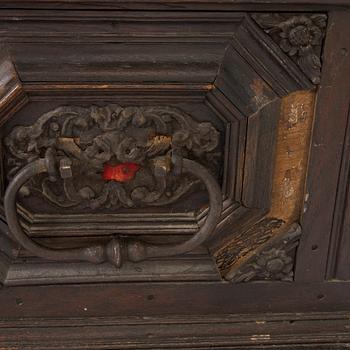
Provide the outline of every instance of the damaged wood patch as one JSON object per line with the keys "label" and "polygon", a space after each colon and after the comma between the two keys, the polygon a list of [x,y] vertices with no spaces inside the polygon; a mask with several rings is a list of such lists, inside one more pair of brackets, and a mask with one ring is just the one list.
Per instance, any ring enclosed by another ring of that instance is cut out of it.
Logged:
{"label": "damaged wood patch", "polygon": [[257,249],[271,238],[275,230],[279,229],[284,223],[282,220],[270,218],[265,218],[249,228],[249,229],[237,234],[233,240],[223,249],[216,255],[216,263],[222,275],[224,276],[229,273],[235,265],[243,265],[247,258],[248,258],[255,254]]}
{"label": "damaged wood patch", "polygon": [[[272,186],[272,194],[270,210],[262,220],[242,232],[238,232],[226,245],[214,254],[218,266],[223,278],[233,281],[247,281],[254,278],[285,280],[292,280],[294,263],[295,249],[298,243],[301,232],[300,227],[294,223],[299,221],[303,206],[304,190],[312,126],[313,122],[315,93],[311,91],[299,91],[290,94],[282,99],[280,118],[278,124],[276,148]],[[259,258],[259,254],[263,257],[272,255],[273,264],[268,263],[259,265],[259,273],[250,270],[252,262]],[[265,271],[271,264],[277,272]],[[290,235],[292,244],[284,244],[284,237],[288,240]],[[282,267],[281,274],[277,270],[277,265]]]}
{"label": "damaged wood patch", "polygon": [[234,282],[247,282],[251,280],[281,280],[279,281],[289,282],[293,281],[294,275],[294,268],[295,248],[298,246],[301,233],[301,227],[297,224],[292,224],[289,229],[278,234],[272,235],[268,241],[257,248],[255,254],[246,259],[245,263],[235,269],[231,269],[225,278]]}
{"label": "damaged wood patch", "polygon": [[271,100],[264,91],[268,91],[267,85],[264,83],[262,79],[254,79],[252,83],[249,85],[251,90],[255,93],[254,94],[252,98],[252,103],[254,104],[255,108],[259,109],[271,102]]}

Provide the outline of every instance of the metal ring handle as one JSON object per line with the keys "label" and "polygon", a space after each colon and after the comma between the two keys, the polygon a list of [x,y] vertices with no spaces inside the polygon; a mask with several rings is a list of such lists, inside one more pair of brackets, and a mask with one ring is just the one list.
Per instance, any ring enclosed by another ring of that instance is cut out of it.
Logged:
{"label": "metal ring handle", "polygon": [[[59,250],[47,248],[31,240],[23,231],[18,220],[16,206],[16,197],[19,190],[30,178],[41,173],[48,172],[49,168],[47,159],[39,159],[23,167],[15,176],[10,183],[6,190],[4,198],[4,206],[7,223],[11,232],[17,241],[26,249],[37,256],[50,260],[67,261],[73,260],[86,261],[94,263],[102,263],[108,259],[106,246],[98,245],[84,248],[69,249]],[[117,260],[113,263],[118,264]]]}
{"label": "metal ring handle", "polygon": [[140,261],[149,258],[171,256],[183,254],[191,251],[205,242],[215,229],[220,218],[222,210],[222,197],[221,190],[216,180],[208,171],[205,167],[194,161],[184,158],[182,161],[182,171],[194,175],[202,181],[205,185],[209,195],[209,212],[202,227],[200,228],[198,232],[185,242],[177,244],[154,245],[138,241],[130,242],[127,247],[128,258],[132,261]]}
{"label": "metal ring handle", "polygon": [[37,256],[48,260],[67,261],[86,261],[94,263],[100,263],[109,261],[117,267],[121,266],[123,253],[122,245],[127,259],[134,262],[156,257],[172,256],[187,253],[205,242],[210,235],[214,230],[220,217],[222,209],[222,196],[220,188],[215,179],[202,165],[188,159],[183,159],[182,164],[182,171],[187,172],[199,178],[206,186],[209,196],[210,205],[208,214],[203,225],[196,234],[183,243],[175,244],[154,245],[149,243],[136,240],[128,240],[122,244],[118,238],[114,238],[108,243],[104,245],[96,245],[84,248],[64,249],[54,249],[45,247],[35,242],[26,235],[20,225],[17,214],[16,205],[16,199],[19,189],[32,177],[41,173],[49,172],[49,163],[47,159],[39,159],[22,168],[16,175],[7,187],[4,199],[4,205],[7,222],[11,232],[17,241],[26,249]]}

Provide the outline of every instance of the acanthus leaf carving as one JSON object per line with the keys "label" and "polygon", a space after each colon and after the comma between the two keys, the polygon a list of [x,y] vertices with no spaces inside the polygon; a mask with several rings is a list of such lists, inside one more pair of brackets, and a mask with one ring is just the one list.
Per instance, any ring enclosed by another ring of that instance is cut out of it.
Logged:
{"label": "acanthus leaf carving", "polygon": [[[49,151],[59,160],[61,177],[45,175],[38,176],[20,192],[24,195],[39,193],[53,204],[63,208],[77,207],[94,209],[143,206],[166,205],[174,202],[197,186],[200,181],[186,174],[176,178],[173,173],[159,174],[159,164],[173,152],[179,152],[182,156],[191,158],[203,164],[217,176],[221,156],[218,150],[219,140],[219,133],[210,122],[197,122],[189,115],[175,107],[123,107],[113,104],[102,107],[94,105],[90,107],[67,106],[59,107],[43,115],[31,126],[16,126],[5,139],[7,150],[7,175],[9,181],[26,164],[42,157]],[[64,170],[69,168],[75,176],[64,176]]]}

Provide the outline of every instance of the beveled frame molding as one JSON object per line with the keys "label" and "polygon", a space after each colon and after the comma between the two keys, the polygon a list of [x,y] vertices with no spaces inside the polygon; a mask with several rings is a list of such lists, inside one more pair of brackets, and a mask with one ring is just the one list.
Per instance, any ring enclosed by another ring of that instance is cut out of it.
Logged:
{"label": "beveled frame molding", "polygon": [[[248,232],[251,227],[266,219],[279,220],[284,223],[273,231],[274,237],[285,233],[293,222],[298,220],[300,212],[295,203],[301,201],[300,194],[305,173],[307,157],[304,153],[300,156],[305,167],[290,179],[284,176],[276,186],[276,165],[282,164],[275,158],[280,146],[277,142],[278,133],[288,128],[288,122],[279,125],[285,96],[292,96],[295,91],[312,90],[313,86],[307,78],[267,35],[261,30],[249,16],[241,13],[225,14],[207,14],[207,19],[213,26],[212,33],[207,29],[206,36],[186,33],[178,34],[177,40],[185,47],[191,41],[200,47],[205,44],[208,49],[208,57],[215,57],[210,63],[210,69],[202,62],[197,66],[196,60],[190,62],[190,66],[196,69],[192,77],[183,76],[181,71],[172,70],[172,84],[164,80],[166,76],[160,67],[155,83],[148,82],[149,76],[145,76],[146,83],[142,85],[136,82],[129,82],[125,85],[116,81],[118,72],[111,76],[107,84],[93,83],[89,72],[73,71],[72,82],[58,83],[57,81],[65,74],[45,63],[42,72],[35,70],[35,60],[28,64],[24,64],[26,45],[41,45],[44,39],[43,51],[48,50],[48,41],[37,32],[30,40],[26,39],[26,44],[15,46],[11,53],[24,88],[31,101],[38,103],[46,101],[62,101],[67,95],[74,96],[79,95],[79,99],[94,98],[101,101],[108,101],[123,98],[126,102],[132,100],[132,90],[141,91],[136,100],[140,103],[161,97],[162,101],[179,102],[185,95],[188,102],[201,103],[214,112],[225,126],[226,134],[226,149],[234,149],[235,156],[226,158],[225,166],[229,173],[235,173],[235,179],[224,181],[223,188],[227,188],[231,197],[224,202],[224,211],[216,231],[209,243],[209,249],[214,256],[219,256],[242,232]],[[285,181],[296,181],[297,192],[290,217],[274,215],[274,191],[280,192]],[[305,141],[302,145],[304,151],[307,147],[308,138],[311,128],[312,115],[310,102],[314,97],[308,97],[305,101],[289,107],[296,110],[291,118],[295,117],[305,135]],[[97,36],[84,36],[84,45],[95,44],[99,42],[110,42],[109,33],[104,32]],[[24,29],[13,32],[9,24],[9,31],[6,37],[8,41],[19,42],[26,36]],[[101,71],[101,63],[96,64],[94,53],[86,57],[90,70],[96,74]],[[222,277],[231,279],[230,269],[242,269],[245,259],[238,259],[236,265],[221,270]],[[9,283],[20,284],[23,276],[15,277],[20,269],[6,274]],[[57,46],[64,39],[72,42],[76,39],[68,33],[55,33]],[[170,39],[168,32],[163,39],[159,33],[155,32],[145,40],[149,43]],[[264,240],[258,240],[257,251],[262,251],[268,242]],[[95,271],[84,276],[83,281],[96,280]],[[115,42],[126,42],[128,39],[125,33],[115,38]],[[68,282],[74,280],[74,265],[67,274],[71,277],[63,280]],[[208,274],[215,280],[212,267],[200,278],[207,278]],[[195,25],[196,20],[189,16],[183,19],[191,25]],[[120,79],[127,81],[130,72],[121,72]],[[298,110],[303,102],[310,107],[308,111]],[[195,219],[200,224],[206,214],[205,211]],[[179,22],[179,14],[170,13],[169,17]],[[96,16],[92,20],[103,28],[100,17]],[[53,282],[58,275],[54,273],[45,280]],[[52,58],[65,60],[54,56],[48,51],[48,63]],[[24,215],[29,233],[31,222]],[[301,114],[309,124],[305,125],[299,119]],[[157,17],[153,19],[160,30],[161,25]],[[52,20],[52,34],[58,24]],[[219,17],[221,21],[216,28],[213,24]],[[135,22],[139,21],[142,28],[142,17],[138,17]],[[34,278],[28,283],[38,283],[38,279]],[[194,232],[194,224],[186,233]],[[137,43],[137,36],[133,35],[133,41]],[[126,29],[129,20],[125,17]],[[32,82],[42,79],[41,83]],[[38,239],[46,240],[37,235]]]}
{"label": "beveled frame molding", "polygon": [[[82,344],[87,344],[94,349],[123,349],[127,348],[136,349],[183,349],[189,346],[193,349],[225,349],[238,347],[243,350],[259,350],[262,345],[281,348],[298,349],[337,350],[346,349],[350,338],[348,330],[349,322],[347,313],[343,312],[332,313],[328,312],[318,312],[311,315],[304,313],[295,314],[289,313],[270,315],[262,314],[234,315],[226,314],[216,315],[176,316],[156,316],[144,318],[137,316],[132,317],[80,318],[41,319],[35,318],[30,318],[18,320],[1,320],[0,325],[2,332],[0,339],[0,345],[5,349],[15,348],[19,346],[38,349],[55,349],[63,347],[75,350],[81,349]],[[213,327],[215,327],[215,336],[213,336]]]}

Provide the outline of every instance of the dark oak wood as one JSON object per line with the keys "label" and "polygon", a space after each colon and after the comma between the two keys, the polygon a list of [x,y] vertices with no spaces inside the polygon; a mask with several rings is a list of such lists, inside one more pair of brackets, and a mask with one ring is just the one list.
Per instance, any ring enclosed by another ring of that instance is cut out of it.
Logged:
{"label": "dark oak wood", "polygon": [[[224,137],[219,149],[223,154],[222,176],[223,210],[219,224],[207,244],[184,256],[155,259],[135,264],[128,262],[117,272],[108,264],[92,266],[78,262],[56,263],[40,259],[13,242],[0,203],[0,318],[0,349],[7,349],[262,349],[346,349],[350,341],[350,296],[349,185],[350,2],[346,0],[155,0],[151,1],[85,0],[15,0],[0,2],[0,40],[3,46],[0,57],[0,64],[5,63],[0,82],[1,139],[15,126],[31,124],[42,114],[63,104],[87,106],[115,103],[140,106],[160,105],[180,108],[199,120],[210,120]],[[99,234],[99,223],[87,234],[81,221],[72,229],[68,218],[55,226],[31,215],[22,206],[22,217],[30,236],[45,245],[62,248],[82,246],[107,240],[111,232],[116,233],[115,224],[103,223],[110,231]],[[202,223],[207,213],[206,208],[197,216],[188,212],[189,204],[205,207],[205,198],[184,201],[185,213],[177,222],[171,214],[161,226],[155,220],[148,226],[141,222],[142,213],[118,232],[159,244],[180,241],[189,237]],[[303,26],[307,22],[312,34],[323,28],[321,22],[308,22],[316,14],[328,20],[322,57],[321,83],[301,69],[313,59],[317,69],[317,58],[309,54],[308,61],[298,62],[303,52],[294,53],[281,42],[287,33],[291,43],[301,40],[297,33],[290,38],[292,27],[281,30],[292,23]],[[256,14],[273,17],[276,12],[283,15],[284,24],[273,28],[254,21]],[[8,165],[1,163],[1,199],[8,184],[4,176]],[[315,95],[316,105],[308,168],[307,157]],[[0,159],[6,158],[7,148],[0,148]],[[294,147],[299,132],[301,148]],[[298,118],[308,119],[304,125]],[[303,191],[307,171],[307,183]]]}
{"label": "dark oak wood", "polygon": [[232,283],[199,282],[187,283],[144,283],[90,284],[80,285],[3,287],[0,292],[0,296],[2,301],[1,318],[44,317],[90,317],[131,316],[142,315],[146,317],[154,315],[209,315],[225,313],[235,314],[266,313],[332,312],[349,310],[350,304],[349,298],[350,284],[346,282],[330,282],[305,284],[301,283],[279,283],[260,282],[236,284]]}
{"label": "dark oak wood", "polygon": [[[61,137],[71,138],[70,146],[74,146],[73,134],[63,133],[58,140],[56,136],[43,136],[50,132],[49,123],[41,125],[38,120],[59,118],[58,129],[63,128],[63,120],[67,113],[89,113],[92,124],[97,112],[102,121],[104,111],[112,116],[137,111],[152,111],[157,114],[154,105],[161,105],[160,111],[177,111],[188,119],[192,115],[200,121],[213,123],[217,130],[216,153],[222,163],[215,165],[215,158],[210,162],[222,187],[223,209],[215,230],[209,238],[211,254],[233,241],[239,230],[250,232],[250,226],[265,218],[272,204],[271,192],[276,191],[274,179],[276,141],[279,127],[290,127],[279,124],[282,100],[286,95],[301,90],[314,90],[312,82],[246,12],[198,12],[194,17],[192,13],[168,12],[84,12],[76,18],[66,11],[59,12],[48,21],[45,12],[8,10],[3,12],[2,28],[5,42],[18,75],[30,99],[28,104],[14,115],[3,116],[4,124],[1,130],[5,145],[3,184],[13,168],[11,164],[46,155],[48,141],[60,149]],[[77,237],[75,249],[85,245],[94,249],[93,260],[98,261],[106,260],[107,252],[119,252],[118,257],[125,256],[130,260],[141,260],[132,252],[138,244],[119,244],[117,237],[106,242],[108,235],[128,235],[132,236],[151,235],[168,236],[162,243],[169,243],[171,238],[193,234],[206,219],[208,199],[199,193],[171,206],[128,209],[124,200],[125,211],[115,213],[105,208],[99,212],[87,208],[83,213],[79,206],[66,210],[55,193],[60,193],[71,205],[72,194],[59,188],[62,181],[55,181],[53,193],[44,176],[34,194],[19,201],[18,211],[24,230],[31,238],[60,237],[68,242],[70,236]],[[45,266],[38,264],[19,264],[15,261],[8,261],[5,254],[2,270],[5,284],[34,283],[54,283],[54,275],[59,283],[73,282],[75,276],[79,282],[95,281],[118,280],[154,280],[155,270],[142,269],[143,274],[117,274],[112,280],[108,268],[102,278],[98,274],[99,269],[75,263],[67,272],[67,267],[50,265],[54,272],[44,274]],[[275,259],[271,266],[289,272],[266,274],[272,278],[282,279],[293,270],[293,264],[285,263],[294,258],[294,251],[288,256],[278,248],[273,255],[267,255],[266,266]],[[257,230],[254,247],[247,247],[252,242],[249,238],[242,241],[241,251],[257,252],[270,236],[263,235],[263,231]],[[25,236],[14,226],[17,220],[5,199],[7,220],[25,247]],[[298,119],[305,103],[296,101],[288,112]],[[37,248],[28,248],[43,257],[63,256],[63,252],[52,254],[56,246],[50,245],[51,253],[41,254]],[[10,175],[6,198],[14,198],[11,189],[16,188]],[[178,281],[186,277],[176,273],[169,267],[174,273],[162,275]],[[81,199],[73,180],[77,202],[90,206],[85,197]],[[325,15],[321,24],[310,22],[319,31],[323,36]],[[283,236],[293,222],[288,221],[278,234]],[[226,269],[221,271],[222,278],[233,275]],[[40,193],[51,199],[51,206],[40,197]],[[103,137],[108,144],[111,140],[106,129]],[[292,13],[293,20],[289,27],[301,19]],[[304,117],[311,120],[312,113],[304,110]],[[30,143],[26,138],[22,139],[21,133],[29,133]],[[90,147],[83,151],[86,163],[90,157],[86,152]],[[31,258],[25,250],[19,258]],[[196,151],[204,153],[204,143]],[[66,256],[82,259],[82,254]],[[302,179],[306,170],[304,165],[300,175]],[[101,154],[93,162],[101,163]],[[93,107],[87,101],[97,104],[101,107]],[[74,101],[74,106],[62,107],[62,103],[71,105]],[[89,183],[90,194],[95,184]],[[199,280],[208,278],[205,272]],[[97,140],[94,149],[100,150]],[[34,164],[44,164],[42,159]],[[88,179],[82,174],[82,182]],[[44,25],[46,32],[39,30]],[[183,262],[183,271],[188,266]],[[75,162],[81,158],[73,156]],[[61,148],[59,153],[68,151]],[[94,143],[96,134],[90,141]]]}
{"label": "dark oak wood", "polygon": [[[36,349],[55,349],[62,347],[73,349],[82,349],[82,338],[85,344],[84,349],[123,349],[127,348],[148,349],[251,349],[269,349],[272,344],[279,349],[339,349],[346,348],[345,342],[349,341],[349,321],[346,313],[320,313],[304,314],[277,314],[272,317],[263,314],[249,315],[234,315],[226,314],[201,317],[200,316],[183,318],[170,316],[140,317],[112,317],[103,319],[96,317],[42,320],[30,318],[15,322],[9,319],[0,321],[0,345],[5,348],[12,347],[30,348],[35,344]],[[336,334],[338,343],[332,343]]]}
{"label": "dark oak wood", "polygon": [[329,244],[334,215],[341,215],[341,211],[334,213],[336,194],[346,190],[344,186],[338,189],[338,184],[342,155],[345,159],[349,155],[343,154],[344,141],[349,115],[349,87],[350,61],[348,55],[350,48],[350,41],[346,29],[349,22],[349,12],[332,12],[329,17],[328,32],[326,40],[323,59],[324,61],[323,74],[316,107],[316,115],[311,149],[308,180],[306,185],[305,212],[302,218],[302,224],[304,232],[298,252],[296,275],[297,280],[307,282],[324,280],[326,274]]}
{"label": "dark oak wood", "polygon": [[116,0],[104,0],[97,2],[94,0],[83,1],[77,0],[41,0],[34,3],[30,0],[15,0],[10,3],[2,3],[1,8],[25,8],[29,9],[34,8],[65,9],[115,9],[124,10],[128,9],[137,10],[166,10],[170,11],[177,10],[226,10],[230,11],[255,10],[269,11],[274,10],[284,10],[288,11],[297,9],[301,11],[310,10],[321,9],[325,10],[337,8],[346,8],[350,5],[347,0],[333,0],[331,3],[330,0],[226,0],[222,1],[202,0],[155,0],[151,1],[143,0],[134,1]]}

